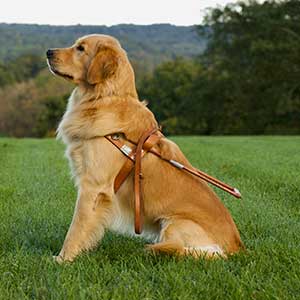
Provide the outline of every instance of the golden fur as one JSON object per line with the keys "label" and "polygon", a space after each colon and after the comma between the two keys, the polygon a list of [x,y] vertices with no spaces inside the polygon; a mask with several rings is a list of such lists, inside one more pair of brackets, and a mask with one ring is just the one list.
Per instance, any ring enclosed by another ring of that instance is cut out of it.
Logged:
{"label": "golden fur", "polygon": [[[67,147],[66,153],[78,188],[78,195],[73,219],[60,253],[56,258],[57,262],[72,261],[80,252],[93,248],[100,241],[106,228],[123,233],[134,234],[133,185],[132,173],[127,179],[115,195],[113,185],[116,176],[126,160],[123,154],[106,140],[103,136],[114,133],[122,133],[130,140],[137,142],[144,131],[158,125],[152,113],[138,98],[135,86],[134,73],[126,54],[116,39],[103,35],[90,35],[80,39],[70,48],[54,49],[48,60],[49,66],[52,72],[74,82],[77,86],[70,97],[66,111],[58,128],[58,137],[62,139]],[[157,242],[147,247],[153,251],[180,254],[190,254],[196,257],[203,255],[207,257],[220,256],[225,257],[229,254],[237,252],[243,246],[237,229],[228,211],[204,181],[182,172],[150,153],[145,156],[142,163],[144,206],[144,236]],[[164,137],[155,147],[165,157],[176,160],[188,166],[191,166],[176,144]]]}

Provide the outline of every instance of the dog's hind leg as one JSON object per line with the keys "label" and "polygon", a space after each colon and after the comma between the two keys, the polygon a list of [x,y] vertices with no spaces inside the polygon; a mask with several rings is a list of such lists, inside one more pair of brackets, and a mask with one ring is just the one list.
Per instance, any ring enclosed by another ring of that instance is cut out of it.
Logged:
{"label": "dog's hind leg", "polygon": [[96,246],[98,241],[103,237],[105,229],[113,217],[113,204],[112,197],[107,193],[101,192],[99,193],[82,190],[79,194],[72,222],[59,255],[55,257],[56,262],[71,261],[81,252],[92,248]]}
{"label": "dog's hind leg", "polygon": [[214,240],[208,236],[204,229],[198,224],[190,220],[184,219],[173,218],[169,218],[162,222],[162,227],[160,235],[160,239],[159,243],[147,246],[147,248],[155,253],[162,253],[180,255],[191,255],[196,258],[200,257],[209,258],[222,257],[226,257],[226,256],[220,246],[216,244]]}

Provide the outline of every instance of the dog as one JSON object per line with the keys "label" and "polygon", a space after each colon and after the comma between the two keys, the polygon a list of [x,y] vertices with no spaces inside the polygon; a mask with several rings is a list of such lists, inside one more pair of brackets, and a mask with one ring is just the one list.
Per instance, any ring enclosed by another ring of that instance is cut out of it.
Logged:
{"label": "dog", "polygon": [[[119,133],[126,137],[125,143],[132,146],[129,141],[137,142],[145,130],[158,126],[156,119],[144,102],[139,101],[136,89],[134,72],[126,53],[117,39],[106,35],[94,34],[79,38],[70,48],[56,48],[47,50],[47,61],[51,72],[76,84],[67,104],[67,108],[57,130],[57,137],[66,144],[66,152],[78,192],[74,215],[60,253],[55,258],[57,262],[73,261],[80,253],[96,247],[107,229],[124,234],[134,234],[134,203],[133,174],[129,175],[118,191],[114,192],[114,180],[127,159],[124,155],[104,137],[110,134]],[[153,252],[211,258],[216,257],[226,257],[244,248],[237,228],[229,212],[208,185],[202,180],[180,171],[151,153],[147,153],[143,159],[143,169],[144,226],[143,237],[154,242],[146,247]],[[177,145],[163,136],[154,147],[164,157],[175,160],[187,166],[192,167]]]}

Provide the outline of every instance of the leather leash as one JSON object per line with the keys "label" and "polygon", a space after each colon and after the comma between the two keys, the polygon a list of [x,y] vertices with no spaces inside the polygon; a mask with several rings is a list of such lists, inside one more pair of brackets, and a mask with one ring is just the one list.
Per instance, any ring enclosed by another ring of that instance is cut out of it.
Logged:
{"label": "leather leash", "polygon": [[241,195],[238,189],[234,188],[196,168],[189,168],[175,160],[164,158],[158,151],[153,148],[163,136],[163,135],[158,128],[154,128],[143,133],[137,144],[124,138],[126,140],[135,145],[136,147],[132,149],[132,148],[124,143],[120,134],[114,134],[105,136],[105,138],[121,151],[128,159],[123,166],[117,176],[114,182],[114,191],[116,193],[134,168],[134,189],[135,199],[134,203],[135,209],[135,233],[140,234],[142,231],[143,205],[142,191],[141,178],[142,180],[141,165],[142,157],[148,152],[153,154],[177,168],[185,171],[208,182],[225,191],[237,198],[241,198]]}

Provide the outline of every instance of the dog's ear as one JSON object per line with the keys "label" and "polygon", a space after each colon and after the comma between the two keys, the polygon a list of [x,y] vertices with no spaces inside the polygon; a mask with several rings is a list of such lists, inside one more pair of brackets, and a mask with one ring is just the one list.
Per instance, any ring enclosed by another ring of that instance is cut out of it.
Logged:
{"label": "dog's ear", "polygon": [[114,75],[117,69],[118,65],[118,56],[116,51],[110,48],[106,47],[102,48],[101,48],[91,62],[87,72],[87,80],[89,84],[96,84],[102,82],[108,78]]}

